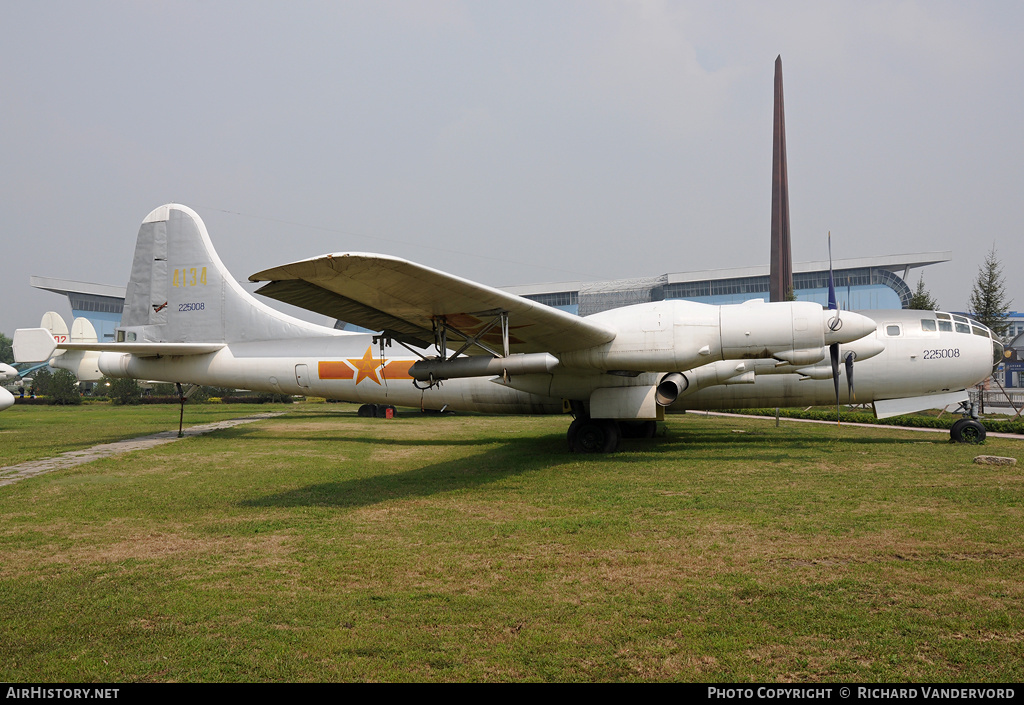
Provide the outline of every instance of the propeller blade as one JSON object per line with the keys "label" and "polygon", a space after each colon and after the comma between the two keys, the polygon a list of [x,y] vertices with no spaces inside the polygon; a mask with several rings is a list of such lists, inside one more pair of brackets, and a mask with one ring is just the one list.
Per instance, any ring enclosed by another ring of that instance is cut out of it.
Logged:
{"label": "propeller blade", "polygon": [[844,358],[848,387],[849,398],[851,403],[855,402],[854,384],[853,379],[854,362],[856,357],[856,353],[852,351],[849,351]]}
{"label": "propeller blade", "polygon": [[[831,235],[829,230],[828,235],[829,269],[828,288],[828,309],[835,311],[835,315],[828,323],[829,328],[834,332],[839,330],[842,325],[835,292],[831,248]],[[831,343],[829,348],[836,402],[837,420],[837,426],[840,422],[839,375],[839,343]]]}
{"label": "propeller blade", "polygon": [[839,345],[840,344],[836,343],[829,346],[833,380],[835,389],[837,416],[837,424],[839,421]]}
{"label": "propeller blade", "polygon": [[834,316],[828,321],[828,326],[831,331],[836,332],[842,327],[842,322],[839,309],[837,302],[834,284],[834,278],[832,266],[831,243],[830,231],[828,237],[829,265],[828,292],[828,304],[827,308],[835,312]]}

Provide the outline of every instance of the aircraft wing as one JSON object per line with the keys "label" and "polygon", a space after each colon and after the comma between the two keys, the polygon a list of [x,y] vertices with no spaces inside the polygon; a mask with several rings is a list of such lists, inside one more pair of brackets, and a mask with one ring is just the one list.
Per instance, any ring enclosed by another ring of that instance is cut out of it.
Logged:
{"label": "aircraft wing", "polygon": [[[510,353],[559,352],[590,347],[609,342],[616,336],[613,329],[525,298],[395,257],[364,253],[337,253],[295,262],[259,272],[249,277],[252,282],[268,281],[257,293],[372,330],[388,332],[397,339],[427,347],[434,340],[433,321],[442,317],[456,330],[475,335],[501,311],[508,311]],[[496,327],[480,338],[485,342],[501,346],[501,329]],[[480,353],[475,348],[466,353]]]}

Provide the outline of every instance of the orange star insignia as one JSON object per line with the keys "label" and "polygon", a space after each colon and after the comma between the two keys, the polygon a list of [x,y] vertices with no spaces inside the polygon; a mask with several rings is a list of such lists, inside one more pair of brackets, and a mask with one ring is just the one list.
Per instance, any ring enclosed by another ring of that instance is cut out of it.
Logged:
{"label": "orange star insignia", "polygon": [[348,362],[354,366],[357,372],[355,383],[356,385],[364,379],[369,379],[380,385],[380,381],[377,375],[377,369],[382,365],[384,360],[372,357],[372,348],[368,347],[366,352],[361,359],[348,359]]}

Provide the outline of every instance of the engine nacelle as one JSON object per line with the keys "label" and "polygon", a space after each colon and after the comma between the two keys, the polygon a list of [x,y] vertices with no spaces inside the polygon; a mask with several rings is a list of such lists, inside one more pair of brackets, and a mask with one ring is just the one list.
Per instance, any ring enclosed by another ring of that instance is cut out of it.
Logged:
{"label": "engine nacelle", "polygon": [[823,359],[827,345],[856,340],[875,331],[876,323],[865,316],[849,311],[838,312],[825,309],[813,302],[778,302],[750,301],[743,304],[717,306],[681,300],[672,300],[625,307],[595,314],[589,318],[615,329],[618,335],[611,342],[588,349],[559,353],[562,366],[606,370],[668,372],[693,369],[722,359],[758,359],[773,358],[801,366],[811,365]]}
{"label": "engine nacelle", "polygon": [[101,353],[93,351],[67,350],[62,356],[53,358],[50,366],[71,371],[81,382],[99,381],[103,376],[98,367],[98,361]]}
{"label": "engine nacelle", "polygon": [[97,366],[100,372],[105,376],[113,378],[123,378],[132,377],[128,370],[133,356],[127,353],[111,352],[101,352],[97,362]]}

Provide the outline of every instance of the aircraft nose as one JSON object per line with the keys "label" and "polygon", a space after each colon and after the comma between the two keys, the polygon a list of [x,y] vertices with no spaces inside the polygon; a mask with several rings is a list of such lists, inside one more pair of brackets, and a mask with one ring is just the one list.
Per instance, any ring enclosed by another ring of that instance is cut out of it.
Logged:
{"label": "aircraft nose", "polygon": [[849,343],[871,334],[875,332],[877,325],[875,321],[868,317],[851,311],[840,311],[828,309],[823,309],[822,316],[825,334],[825,343],[829,345],[836,343]]}

